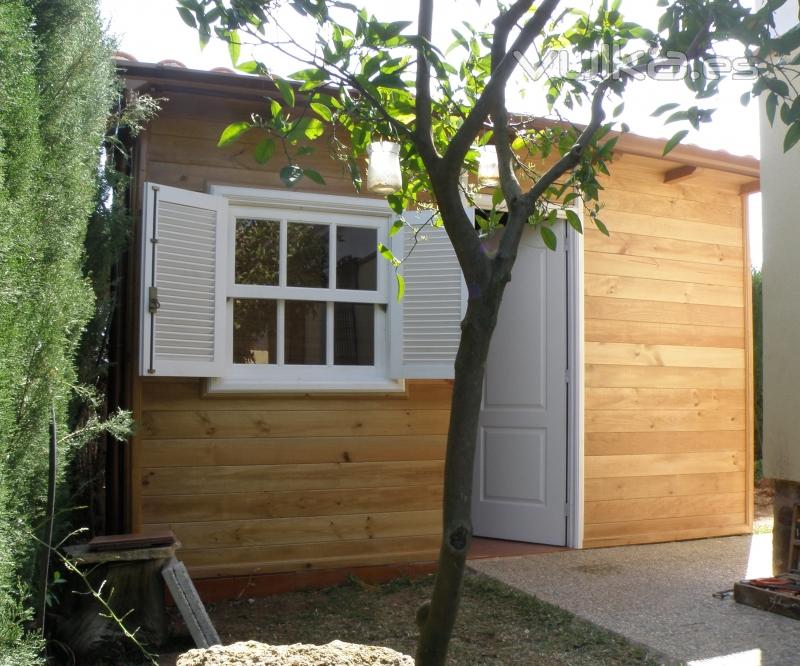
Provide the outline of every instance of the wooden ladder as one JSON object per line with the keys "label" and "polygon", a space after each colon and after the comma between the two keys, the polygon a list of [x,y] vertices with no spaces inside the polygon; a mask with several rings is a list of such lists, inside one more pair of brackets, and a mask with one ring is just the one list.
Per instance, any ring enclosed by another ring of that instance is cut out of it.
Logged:
{"label": "wooden ladder", "polygon": [[204,648],[220,644],[220,639],[194,586],[184,564],[173,557],[168,562],[162,569],[161,573],[197,647]]}

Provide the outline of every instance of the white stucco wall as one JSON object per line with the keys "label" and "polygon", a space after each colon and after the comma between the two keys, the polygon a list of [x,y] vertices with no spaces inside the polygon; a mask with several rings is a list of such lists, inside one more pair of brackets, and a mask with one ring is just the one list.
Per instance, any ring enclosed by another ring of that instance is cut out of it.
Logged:
{"label": "white stucco wall", "polygon": [[[764,474],[768,477],[800,482],[800,144],[784,155],[782,146],[786,128],[778,118],[773,129],[769,126],[762,109],[761,120],[761,176],[763,219],[764,406]],[[778,17],[778,28],[782,32],[797,24],[798,8],[795,0],[782,7]]]}

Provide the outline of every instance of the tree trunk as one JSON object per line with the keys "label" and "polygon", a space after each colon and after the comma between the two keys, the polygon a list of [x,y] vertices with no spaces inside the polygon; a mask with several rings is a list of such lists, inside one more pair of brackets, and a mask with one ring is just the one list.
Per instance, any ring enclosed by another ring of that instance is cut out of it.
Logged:
{"label": "tree trunk", "polygon": [[421,632],[416,658],[417,666],[439,666],[445,664],[448,647],[459,605],[466,559],[472,535],[471,504],[474,460],[486,361],[503,291],[508,279],[500,280],[495,278],[476,300],[470,299],[466,315],[462,325],[462,334],[455,363],[455,371],[445,465],[443,516],[443,535],[433,593],[430,603],[422,606],[418,611],[417,622]]}

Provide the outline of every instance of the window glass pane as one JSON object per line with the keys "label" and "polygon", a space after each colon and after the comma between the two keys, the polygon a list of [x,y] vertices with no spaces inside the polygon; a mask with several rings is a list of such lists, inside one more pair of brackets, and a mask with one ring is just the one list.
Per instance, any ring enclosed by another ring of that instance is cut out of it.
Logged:
{"label": "window glass pane", "polygon": [[233,362],[239,364],[272,364],[276,362],[277,301],[254,299],[234,299],[233,306]]}
{"label": "window glass pane", "polygon": [[235,283],[240,284],[278,285],[280,222],[271,220],[237,219],[236,224],[235,269]]}
{"label": "window glass pane", "polygon": [[329,287],[329,226],[300,223],[289,223],[287,230],[287,285],[300,287],[325,288]]}
{"label": "window glass pane", "polygon": [[377,262],[376,258],[377,242],[377,229],[337,226],[336,231],[337,244],[336,251],[336,287],[341,289],[377,290]]}
{"label": "window glass pane", "polygon": [[369,304],[334,303],[334,365],[374,365],[374,325],[375,305]]}
{"label": "window glass pane", "polygon": [[285,364],[318,365],[326,365],[326,303],[306,301],[285,301]]}

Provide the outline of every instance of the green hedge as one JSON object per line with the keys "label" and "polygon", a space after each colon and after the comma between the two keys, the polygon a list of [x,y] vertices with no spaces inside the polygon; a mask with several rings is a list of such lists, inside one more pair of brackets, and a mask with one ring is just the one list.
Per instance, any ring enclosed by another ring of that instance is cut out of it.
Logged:
{"label": "green hedge", "polygon": [[[35,664],[40,644],[36,636],[21,629],[31,614],[29,598],[35,579],[36,540],[42,523],[47,474],[48,423],[51,403],[56,406],[61,434],[67,431],[66,415],[75,380],[73,367],[75,346],[94,308],[92,288],[82,274],[83,247],[88,217],[93,209],[99,149],[115,90],[109,44],[103,32],[95,0],[3,0],[0,4],[0,664]],[[65,444],[60,454],[62,470],[70,455]]]}

